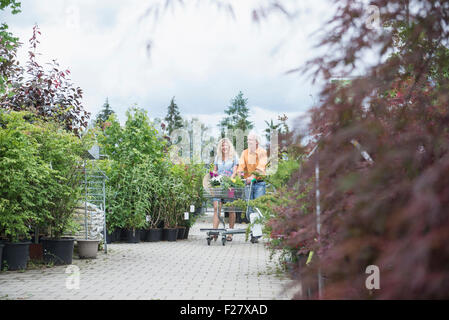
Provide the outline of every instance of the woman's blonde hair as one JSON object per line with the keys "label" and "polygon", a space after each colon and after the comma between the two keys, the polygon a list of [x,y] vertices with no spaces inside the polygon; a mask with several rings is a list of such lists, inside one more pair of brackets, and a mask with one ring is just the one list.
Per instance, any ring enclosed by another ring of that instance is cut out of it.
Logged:
{"label": "woman's blonde hair", "polygon": [[229,139],[228,138],[224,138],[220,140],[217,145],[217,158],[219,161],[223,161],[222,156],[223,155],[222,148],[223,143],[227,143],[229,147],[228,156],[228,160],[231,159],[231,160],[234,159],[236,153],[233,145]]}

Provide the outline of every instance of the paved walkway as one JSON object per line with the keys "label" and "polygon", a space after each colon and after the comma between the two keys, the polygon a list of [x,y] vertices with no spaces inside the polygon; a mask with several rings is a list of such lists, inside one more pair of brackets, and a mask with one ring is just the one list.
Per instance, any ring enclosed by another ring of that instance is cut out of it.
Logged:
{"label": "paved walkway", "polygon": [[[207,246],[205,233],[200,232],[199,228],[209,228],[211,224],[211,216],[206,216],[191,229],[189,239],[172,243],[165,242],[132,244],[110,244],[108,254],[100,253],[96,260],[81,260],[74,258],[72,271],[68,271],[66,266],[28,270],[24,272],[0,272],[0,299],[97,300],[159,299],[164,300],[273,300],[291,299],[292,293],[283,289],[289,280],[280,278],[275,271],[276,267],[274,261],[269,261],[269,252],[265,247],[263,241],[255,245],[245,241],[245,235],[235,235],[234,240],[223,247],[220,240]],[[78,280],[69,272],[75,272],[79,267],[79,289],[76,288]],[[237,229],[247,225],[236,225]]]}

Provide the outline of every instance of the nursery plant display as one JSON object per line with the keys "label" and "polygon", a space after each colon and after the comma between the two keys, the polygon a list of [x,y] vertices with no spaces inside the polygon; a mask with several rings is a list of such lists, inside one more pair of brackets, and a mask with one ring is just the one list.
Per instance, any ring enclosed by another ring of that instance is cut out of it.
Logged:
{"label": "nursery plant display", "polygon": [[[7,238],[9,243],[18,243],[22,240],[26,240],[25,244],[28,244],[30,230],[37,227],[41,230],[48,231],[48,235],[53,238],[60,238],[63,233],[73,227],[71,219],[74,205],[79,200],[75,166],[82,149],[82,144],[79,138],[69,132],[59,129],[58,125],[50,122],[43,122],[35,118],[32,114],[20,112],[1,112],[0,117],[2,125],[0,132],[0,164],[2,171],[11,173],[0,177],[1,200],[0,229],[1,236]],[[6,251],[7,257],[11,257],[10,246],[6,245]],[[8,263],[8,269],[16,269],[16,264]],[[19,266],[22,270],[27,264],[22,261]],[[21,246],[24,257],[27,249],[23,249],[27,245]]]}
{"label": "nursery plant display", "polygon": [[[144,230],[146,234],[145,239],[150,242],[159,241],[161,234],[172,241],[177,239],[178,228],[183,226],[183,220],[184,214],[192,204],[202,204],[202,187],[201,180],[203,171],[201,165],[187,165],[171,163],[164,153],[166,141],[158,139],[157,133],[145,112],[137,108],[128,109],[126,125],[122,127],[114,115],[109,118],[108,124],[98,135],[98,139],[109,159],[104,161],[103,166],[104,170],[110,179],[107,184],[109,207],[107,215],[108,229],[113,230],[119,228],[126,230],[130,242],[140,242],[139,230]],[[164,230],[158,229],[162,221],[164,225]]]}
{"label": "nursery plant display", "polygon": [[40,230],[46,230],[48,237],[41,240],[43,248],[45,262],[57,265],[62,264],[71,264],[73,255],[74,237],[63,237],[64,234],[73,233],[79,226],[73,221],[73,214],[75,209],[82,197],[82,183],[83,176],[78,167],[81,161],[81,157],[86,147],[83,143],[87,142],[74,134],[64,130],[54,123],[47,123],[43,129],[38,129],[32,133],[39,144],[40,156],[46,163],[49,163],[52,169],[52,179],[57,187],[49,197],[52,203],[48,208],[49,212],[48,219],[44,219],[43,223],[39,227]]}

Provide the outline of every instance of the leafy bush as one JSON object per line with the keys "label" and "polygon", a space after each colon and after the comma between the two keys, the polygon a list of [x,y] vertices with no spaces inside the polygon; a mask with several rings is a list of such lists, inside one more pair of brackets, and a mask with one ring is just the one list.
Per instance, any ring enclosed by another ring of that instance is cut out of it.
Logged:
{"label": "leafy bush", "polygon": [[73,212],[78,203],[82,198],[83,187],[82,189],[83,173],[81,170],[81,157],[86,149],[83,141],[74,134],[66,131],[57,124],[50,122],[40,122],[40,124],[34,126],[34,130],[31,131],[31,136],[34,137],[39,147],[39,157],[46,163],[50,164],[51,169],[51,176],[50,181],[54,182],[54,188],[48,191],[48,198],[52,204],[48,207],[50,214],[43,227],[48,227],[50,237],[59,238],[65,233],[73,232],[77,228],[72,219]]}
{"label": "leafy bush", "polygon": [[84,110],[82,103],[83,92],[80,87],[75,87],[69,78],[70,70],[62,70],[57,62],[53,60],[49,69],[45,70],[36,59],[39,54],[36,50],[39,42],[38,37],[40,33],[39,28],[35,25],[30,42],[29,60],[24,70],[16,60],[16,53],[18,46],[17,39],[10,36],[2,40],[0,65],[0,104],[5,110],[28,111],[34,114],[44,121],[57,122],[67,130],[80,136],[82,129],[86,128],[90,114]]}
{"label": "leafy bush", "polygon": [[165,156],[166,141],[158,138],[158,133],[150,121],[145,111],[135,108],[128,109],[126,123],[123,128],[113,114],[108,120],[108,126],[99,132],[98,140],[110,160],[104,162],[105,171],[109,178],[107,185],[109,206],[107,217],[108,228],[156,228],[163,220],[166,227],[172,228],[183,224],[184,212],[189,210],[190,205],[201,206],[203,200],[202,180],[205,172],[204,165],[193,165],[173,164]]}
{"label": "leafy bush", "polygon": [[47,182],[51,176],[51,170],[49,164],[44,162],[39,156],[38,145],[30,135],[32,126],[23,119],[24,114],[14,113],[10,115],[0,111],[0,120],[1,124],[0,135],[0,174],[0,234],[9,238],[10,242],[26,238],[32,224],[39,223],[49,216],[48,205],[51,205],[47,192],[49,186]]}
{"label": "leafy bush", "polygon": [[[147,216],[152,217],[152,225],[158,222],[152,211],[155,207],[151,201],[154,197],[154,191],[163,189],[157,183],[156,177],[160,177],[161,172],[165,172],[162,167],[164,142],[157,139],[157,132],[151,124],[145,111],[137,108],[130,108],[127,112],[127,120],[125,126],[121,126],[116,116],[112,115],[109,119],[109,124],[98,136],[98,140],[105,153],[109,156],[110,160],[105,171],[109,178],[107,185],[109,208],[107,216],[108,229],[121,228],[141,228],[145,226]],[[161,209],[159,205],[155,210],[159,213]]]}
{"label": "leafy bush", "polygon": [[[374,0],[369,4],[382,8],[380,18],[390,28],[370,29],[364,22],[364,7],[355,1],[340,2],[336,14],[327,25],[333,27],[331,32],[325,27],[321,44],[327,53],[312,61],[301,70],[314,72],[315,79],[324,80],[326,84],[320,94],[320,104],[311,110],[310,134],[315,138],[309,148],[317,147],[317,153],[289,180],[292,191],[301,176],[301,185],[297,190],[306,197],[296,200],[294,206],[281,208],[273,229],[280,230],[292,248],[306,246],[315,253],[312,263],[306,268],[298,268],[297,279],[304,286],[316,280],[319,267],[326,280],[321,298],[344,299],[447,299],[449,278],[447,271],[449,228],[447,180],[449,169],[449,142],[448,123],[449,55],[447,30],[449,3],[429,1],[387,1]],[[342,86],[330,80],[336,74],[361,74],[363,51],[380,48],[375,64],[367,67],[363,74]],[[307,189],[307,184],[314,181],[316,162],[320,163],[321,234],[317,234],[315,209],[310,204],[315,202],[315,188]],[[365,269],[371,265],[377,265],[381,272],[381,290],[367,290]],[[319,290],[312,290],[313,297],[318,297]],[[421,8],[414,12],[408,8]],[[304,298],[298,291],[297,298]]]}
{"label": "leafy bush", "polygon": [[71,225],[71,221],[74,205],[78,199],[78,191],[75,176],[75,166],[82,149],[80,140],[72,134],[66,132],[54,124],[40,122],[28,113],[6,112],[0,112],[0,166],[2,174],[0,178],[0,232],[14,242],[26,237],[32,226],[51,227],[51,234],[57,237],[61,236]]}

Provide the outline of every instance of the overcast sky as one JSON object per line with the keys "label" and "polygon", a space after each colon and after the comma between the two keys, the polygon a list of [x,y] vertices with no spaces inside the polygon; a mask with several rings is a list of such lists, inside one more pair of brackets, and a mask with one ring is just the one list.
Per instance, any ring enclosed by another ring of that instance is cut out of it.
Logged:
{"label": "overcast sky", "polygon": [[[123,122],[127,108],[136,104],[149,112],[150,117],[164,117],[171,99],[174,95],[182,115],[187,118],[197,117],[215,130],[231,99],[241,90],[249,101],[251,119],[261,133],[265,128],[264,120],[277,119],[278,115],[287,114],[291,120],[305,112],[312,104],[318,88],[311,85],[311,80],[296,74],[285,75],[286,71],[301,65],[316,52],[311,49],[316,40],[310,35],[324,22],[330,11],[327,0],[299,1],[285,1],[289,8],[299,16],[293,21],[288,21],[283,15],[274,13],[259,25],[251,19],[251,9],[264,1],[227,1],[234,5],[235,19],[226,9],[219,9],[208,1],[185,1],[185,6],[178,5],[169,9],[156,20],[152,14],[145,15],[146,10],[153,4],[162,1],[140,0],[121,1],[117,0],[22,0],[22,13],[13,16],[8,12],[2,12],[1,21],[7,23],[14,34],[24,43],[19,52],[20,61],[26,61],[28,44],[33,25],[37,23],[41,30],[41,63],[57,59],[61,67],[71,69],[73,82],[84,90],[84,106],[95,117],[108,96],[111,106]],[[152,50],[146,51],[150,43]]]}

